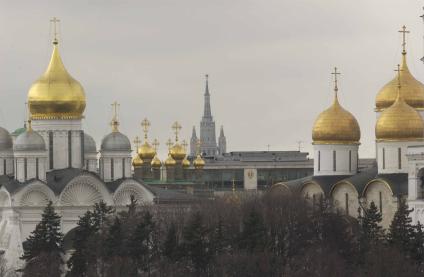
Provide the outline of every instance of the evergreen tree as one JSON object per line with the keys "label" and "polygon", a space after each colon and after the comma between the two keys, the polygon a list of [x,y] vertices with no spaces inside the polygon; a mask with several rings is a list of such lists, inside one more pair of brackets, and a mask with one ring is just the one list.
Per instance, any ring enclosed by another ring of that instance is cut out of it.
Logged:
{"label": "evergreen tree", "polygon": [[104,243],[104,254],[106,259],[109,259],[115,257],[124,256],[123,249],[123,238],[122,227],[120,219],[116,216],[113,224],[112,224],[108,230]]}
{"label": "evergreen tree", "polygon": [[424,236],[423,225],[419,222],[418,221],[417,225],[413,226],[414,231],[413,232],[411,242],[411,257],[415,260],[420,264],[424,263]]}
{"label": "evergreen tree", "polygon": [[243,219],[243,229],[240,235],[239,241],[239,245],[241,249],[245,249],[249,251],[259,250],[260,251],[264,249],[266,242],[266,228],[262,214],[257,211],[258,208],[252,207],[249,212],[247,216]]}
{"label": "evergreen tree", "polygon": [[93,213],[93,226],[95,229],[97,231],[101,229],[105,223],[107,219],[114,211],[113,207],[107,205],[104,201],[100,201],[99,203],[95,203]]}
{"label": "evergreen tree", "polygon": [[[43,212],[41,221],[36,226],[35,230],[30,235],[28,239],[24,250],[24,254],[21,258],[31,265],[31,268],[37,268],[38,263],[46,262],[40,258],[48,255],[54,264],[50,265],[49,273],[48,271],[43,274],[51,274],[54,272],[59,276],[61,271],[61,267],[63,263],[61,256],[63,252],[62,244],[63,242],[63,235],[60,231],[60,222],[61,218],[55,211],[52,202],[50,201]],[[30,276],[34,273],[28,272],[29,268],[24,270],[24,276]]]}
{"label": "evergreen tree", "polygon": [[370,249],[370,248],[375,246],[379,244],[383,241],[384,237],[384,232],[382,228],[379,224],[381,223],[382,219],[381,213],[379,212],[377,207],[373,201],[372,201],[369,208],[364,211],[364,216],[360,211],[362,210],[358,209],[359,214],[358,218],[360,230],[359,231],[359,245],[360,259],[364,259],[365,255]]}
{"label": "evergreen tree", "polygon": [[77,226],[75,230],[75,234],[73,243],[74,251],[67,264],[71,270],[66,275],[70,277],[85,276],[88,266],[90,249],[87,248],[87,241],[94,232],[93,221],[93,214],[91,211],[87,211],[78,221]]}
{"label": "evergreen tree", "polygon": [[408,209],[405,199],[399,198],[398,204],[398,208],[396,212],[389,228],[388,239],[389,243],[393,245],[404,252],[404,253],[408,253],[411,249],[411,244],[413,237],[414,233],[414,229],[411,223],[412,219],[408,216],[414,209]]}
{"label": "evergreen tree", "polygon": [[137,206],[137,200],[136,200],[134,195],[132,193],[130,196],[130,204],[127,205],[128,209],[128,217],[131,217],[135,215]]}
{"label": "evergreen tree", "polygon": [[202,216],[199,212],[195,212],[190,219],[190,220],[183,230],[183,248],[186,256],[193,265],[196,272],[199,273],[205,271],[210,261],[211,257],[211,250],[210,243],[208,235],[208,230],[204,224]]}
{"label": "evergreen tree", "polygon": [[166,237],[162,247],[162,255],[167,258],[172,262],[176,262],[179,258],[179,242],[177,234],[177,227],[175,223],[176,222],[171,222],[169,227],[167,231]]}
{"label": "evergreen tree", "polygon": [[136,227],[132,236],[130,240],[130,252],[132,257],[136,260],[137,268],[150,273],[151,265],[154,258],[157,254],[157,243],[155,235],[156,227],[151,214],[149,211],[145,211],[141,221]]}

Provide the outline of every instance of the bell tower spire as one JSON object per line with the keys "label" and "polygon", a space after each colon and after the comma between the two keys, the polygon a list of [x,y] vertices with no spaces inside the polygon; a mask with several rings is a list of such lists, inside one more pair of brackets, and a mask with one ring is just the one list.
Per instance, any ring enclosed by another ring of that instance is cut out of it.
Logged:
{"label": "bell tower spire", "polygon": [[202,141],[201,146],[201,152],[208,156],[212,157],[216,156],[217,152],[218,152],[216,136],[215,123],[212,116],[211,111],[210,96],[208,80],[209,76],[208,74],[205,75],[206,81],[204,97],[204,111],[202,119],[200,123],[200,140]]}

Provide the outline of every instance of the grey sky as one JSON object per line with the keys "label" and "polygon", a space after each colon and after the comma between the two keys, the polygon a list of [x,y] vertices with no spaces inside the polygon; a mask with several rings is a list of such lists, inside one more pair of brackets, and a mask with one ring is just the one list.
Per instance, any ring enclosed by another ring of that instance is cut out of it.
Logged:
{"label": "grey sky", "polygon": [[147,116],[152,124],[150,136],[160,139],[163,159],[164,142],[172,135],[170,126],[176,119],[183,125],[182,136],[189,140],[193,124],[198,126],[203,108],[204,74],[210,74],[210,82],[212,110],[217,126],[224,125],[228,143],[228,150],[265,150],[268,143],[272,150],[292,150],[297,148],[296,140],[304,141],[303,150],[311,151],[311,128],[316,116],[330,104],[332,95],[330,72],[335,65],[343,72],[340,81],[340,103],[355,115],[359,122],[362,134],[360,156],[367,157],[374,156],[374,133],[375,115],[373,111],[375,95],[386,82],[393,77],[395,65],[400,61],[400,36],[397,32],[404,23],[411,32],[408,41],[409,66],[415,76],[423,82],[424,67],[419,60],[423,53],[423,25],[420,17],[424,1],[386,0],[255,0],[126,1],[10,1],[0,0],[0,124],[11,131],[22,125],[24,118],[24,104],[29,86],[45,71],[50,55],[49,19],[54,16],[61,18],[61,54],[68,71],[84,86],[87,96],[84,129],[99,142],[110,130],[111,102],[115,100],[121,103],[121,131],[133,139],[136,134],[141,135],[140,121]]}

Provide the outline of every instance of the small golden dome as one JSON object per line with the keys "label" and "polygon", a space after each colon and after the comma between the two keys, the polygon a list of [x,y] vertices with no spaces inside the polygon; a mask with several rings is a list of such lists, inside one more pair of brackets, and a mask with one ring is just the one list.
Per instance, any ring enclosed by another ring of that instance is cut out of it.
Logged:
{"label": "small golden dome", "polygon": [[160,160],[157,156],[156,154],[151,162],[151,166],[154,168],[160,168],[162,164]]}
{"label": "small golden dome", "polygon": [[148,160],[153,159],[156,154],[156,152],[154,148],[146,141],[138,148],[138,153],[141,158],[144,159]]}
{"label": "small golden dome", "polygon": [[187,158],[186,156],[182,161],[182,166],[183,168],[187,168],[190,167],[190,162]]}
{"label": "small golden dome", "polygon": [[176,165],[176,161],[174,159],[171,155],[169,152],[168,157],[165,161],[165,166],[174,166]]}
{"label": "small golden dome", "polygon": [[194,167],[197,169],[201,169],[205,166],[205,162],[200,155],[197,155],[196,159],[193,162]]}
{"label": "small golden dome", "polygon": [[360,136],[360,128],[356,118],[339,104],[337,94],[337,88],[336,86],[335,96],[333,104],[319,115],[314,124],[312,134],[313,144],[359,144]]}
{"label": "small golden dome", "polygon": [[135,155],[135,156],[132,161],[133,168],[134,167],[139,167],[143,165],[143,160],[138,156],[140,155]]}
{"label": "small golden dome", "polygon": [[[409,105],[414,108],[419,110],[424,109],[424,85],[420,82],[414,78],[414,77],[410,72],[407,65],[406,58],[406,52],[402,52],[402,57],[401,70],[400,75],[402,91],[401,91],[403,100]],[[381,89],[378,93],[376,97],[376,111],[382,111],[387,108],[391,106],[395,102],[397,95],[397,83],[398,85],[397,77],[395,77]]]}
{"label": "small golden dome", "polygon": [[171,155],[173,159],[178,160],[183,160],[185,158],[186,154],[186,152],[183,146],[177,142],[176,142],[174,146],[171,147],[170,152]]}
{"label": "small golden dome", "polygon": [[410,106],[399,96],[401,93],[400,91],[396,100],[393,105],[383,111],[377,121],[375,129],[376,141],[412,141],[423,140],[424,136],[424,123],[419,113],[414,108]]}
{"label": "small golden dome", "polygon": [[80,83],[69,74],[64,66],[59,53],[57,43],[55,41],[50,62],[46,71],[39,79],[32,84],[28,94],[28,102],[31,115],[33,119],[78,119],[82,118],[86,105],[85,93],[83,88]]}

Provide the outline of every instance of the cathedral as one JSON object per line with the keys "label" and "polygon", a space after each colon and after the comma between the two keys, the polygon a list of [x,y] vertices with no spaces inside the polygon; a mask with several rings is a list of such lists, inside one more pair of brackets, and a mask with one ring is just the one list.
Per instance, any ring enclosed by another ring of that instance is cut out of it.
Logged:
{"label": "cathedral", "polygon": [[330,200],[339,211],[349,216],[357,217],[359,208],[369,207],[370,203],[374,202],[382,214],[382,225],[387,229],[396,211],[399,199],[403,198],[407,199],[409,207],[414,209],[411,215],[413,222],[424,222],[424,108],[424,85],[413,76],[408,68],[405,35],[409,32],[404,25],[400,32],[403,36],[402,53],[400,64],[396,70],[398,74],[377,93],[375,101],[376,120],[375,129],[376,166],[362,170],[358,170],[358,151],[361,136],[360,127],[355,117],[341,105],[338,97],[337,68],[333,73],[335,82],[333,103],[317,117],[312,129],[312,135],[314,154],[313,175],[300,179],[274,184],[270,191],[277,193],[298,193],[311,201],[316,202],[322,197]]}
{"label": "cathedral", "polygon": [[[11,134],[5,129],[0,127],[0,208],[1,212],[0,227],[0,249],[4,251],[4,256],[11,267],[16,267],[20,261],[19,257],[23,254],[23,243],[40,220],[42,211],[51,200],[56,210],[62,217],[61,230],[65,235],[65,242],[80,217],[96,203],[103,201],[119,210],[124,209],[133,195],[139,204],[156,204],[190,202],[190,196],[147,185],[141,179],[134,177],[133,171],[144,170],[152,174],[151,179],[161,179],[160,169],[166,167],[168,178],[176,181],[183,178],[188,161],[185,147],[178,140],[179,123],[175,123],[176,137],[174,142],[169,142],[169,154],[164,164],[158,159],[155,148],[148,141],[146,132],[144,144],[136,147],[136,157],[132,158],[132,145],[127,136],[120,132],[117,108],[117,103],[113,103],[114,111],[110,133],[103,137],[100,148],[97,148],[95,141],[82,127],[86,102],[85,92],[82,85],[68,73],[62,61],[59,51],[59,42],[55,35],[53,42],[51,58],[46,71],[31,86],[28,93],[28,103],[29,117],[24,129],[20,129]],[[205,164],[199,153],[192,164],[198,173]],[[145,119],[144,123],[145,131],[149,124]],[[143,174],[143,179],[150,177]]]}

